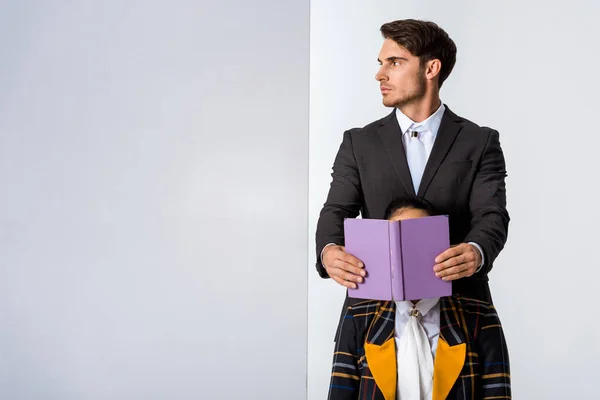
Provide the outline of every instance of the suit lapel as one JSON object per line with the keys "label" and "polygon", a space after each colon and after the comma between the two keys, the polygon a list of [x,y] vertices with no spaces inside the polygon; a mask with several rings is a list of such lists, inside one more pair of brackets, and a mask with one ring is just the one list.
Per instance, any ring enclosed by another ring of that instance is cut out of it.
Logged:
{"label": "suit lapel", "polygon": [[394,336],[395,320],[395,304],[392,302],[383,302],[366,335],[365,352],[367,363],[377,386],[386,400],[395,400],[397,380],[396,373],[396,353]]}
{"label": "suit lapel", "polygon": [[388,117],[383,119],[379,130],[379,134],[384,146],[385,147],[395,169],[398,174],[406,192],[414,196],[415,192],[413,185],[402,139],[402,134],[396,116],[396,112],[395,109]]}
{"label": "suit lapel", "polygon": [[460,118],[457,116],[446,107],[433,147],[424,171],[419,187],[418,196],[423,197],[444,158],[445,158],[461,128],[461,125],[459,124]]}
{"label": "suit lapel", "polygon": [[440,307],[440,332],[434,365],[433,384],[433,393],[432,400],[441,400],[446,399],[449,393],[459,376],[464,366],[466,355],[466,341],[461,326],[460,316],[462,312],[456,305],[452,297],[442,297]]}

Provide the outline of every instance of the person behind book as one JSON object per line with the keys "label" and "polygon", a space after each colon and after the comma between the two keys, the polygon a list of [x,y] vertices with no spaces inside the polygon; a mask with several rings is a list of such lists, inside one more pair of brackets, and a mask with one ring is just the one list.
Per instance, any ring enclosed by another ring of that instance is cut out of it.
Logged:
{"label": "person behind book", "polygon": [[[511,399],[511,392],[508,350],[500,321],[494,306],[484,301],[454,295],[440,298],[432,298],[410,301],[388,301],[370,300],[362,301],[348,307],[336,341],[330,387],[328,398],[332,400],[374,400]],[[394,221],[431,216],[435,214],[429,203],[417,197],[406,197],[393,201],[386,210],[385,218]]]}

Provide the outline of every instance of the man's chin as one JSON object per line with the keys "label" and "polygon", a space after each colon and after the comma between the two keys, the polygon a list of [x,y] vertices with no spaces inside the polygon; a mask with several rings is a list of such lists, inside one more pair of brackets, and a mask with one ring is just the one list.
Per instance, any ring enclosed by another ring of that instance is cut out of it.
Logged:
{"label": "man's chin", "polygon": [[386,107],[393,107],[395,106],[395,102],[394,102],[389,99],[386,99],[385,96],[382,100],[382,104]]}

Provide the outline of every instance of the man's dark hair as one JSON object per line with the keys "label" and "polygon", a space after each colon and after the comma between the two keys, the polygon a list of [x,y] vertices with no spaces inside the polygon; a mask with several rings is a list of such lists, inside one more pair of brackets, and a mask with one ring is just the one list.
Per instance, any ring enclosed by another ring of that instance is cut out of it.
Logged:
{"label": "man's dark hair", "polygon": [[436,213],[435,209],[429,202],[422,198],[418,197],[411,196],[407,196],[393,200],[386,209],[384,219],[389,219],[398,211],[404,209],[413,209],[425,211],[429,216],[435,215]]}
{"label": "man's dark hair", "polygon": [[380,30],[384,38],[393,40],[399,45],[406,49],[414,56],[419,57],[421,67],[430,60],[437,59],[441,60],[441,67],[439,75],[439,88],[450,74],[455,64],[457,49],[455,44],[445,31],[433,22],[410,19],[404,19],[387,23],[381,26]]}

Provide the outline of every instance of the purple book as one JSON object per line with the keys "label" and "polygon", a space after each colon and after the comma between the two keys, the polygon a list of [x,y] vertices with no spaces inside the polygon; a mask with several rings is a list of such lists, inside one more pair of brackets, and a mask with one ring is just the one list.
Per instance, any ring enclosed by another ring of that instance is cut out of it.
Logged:
{"label": "purple book", "polygon": [[363,261],[367,274],[363,283],[359,284],[357,289],[349,289],[349,296],[355,298],[399,301],[448,296],[452,295],[452,284],[436,277],[433,269],[435,257],[444,251],[449,247],[449,229],[447,216],[433,216],[392,222],[387,220],[369,219],[345,219],[344,223],[345,247],[346,251]]}

